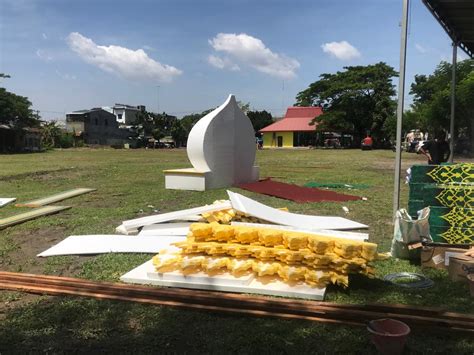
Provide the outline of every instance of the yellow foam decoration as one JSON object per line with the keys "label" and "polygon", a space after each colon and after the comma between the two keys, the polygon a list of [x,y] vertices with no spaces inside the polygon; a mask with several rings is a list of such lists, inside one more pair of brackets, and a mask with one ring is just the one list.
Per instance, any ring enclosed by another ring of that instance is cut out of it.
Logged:
{"label": "yellow foam decoration", "polygon": [[[323,234],[317,235],[299,232],[293,232],[264,227],[234,226],[214,222],[210,223],[195,223],[190,226],[190,232],[185,241],[173,244],[181,249],[180,253],[158,255],[153,258],[153,262],[158,272],[168,272],[178,270],[186,275],[201,271],[213,275],[225,272],[229,272],[236,276],[251,273],[260,278],[278,278],[289,283],[304,283],[312,286],[323,287],[329,283],[333,283],[348,287],[348,273],[358,273],[373,277],[374,271],[369,262],[381,258],[376,244],[332,237]],[[225,220],[225,212],[211,214],[215,220]]]}
{"label": "yellow foam decoration", "polygon": [[207,223],[193,223],[190,228],[191,232],[190,237],[194,237],[196,241],[214,241],[258,245],[269,247],[282,247],[292,250],[310,250],[317,254],[334,253],[345,258],[361,257],[369,261],[375,260],[378,256],[377,249],[377,244],[327,236],[323,235],[317,235],[300,232],[293,232],[283,231],[276,229],[259,227],[237,226],[222,225],[217,223],[205,224]]}
{"label": "yellow foam decoration", "polygon": [[363,258],[358,257],[348,258],[343,258],[335,253],[328,253],[321,255],[316,254],[309,249],[295,250],[273,248],[269,247],[248,245],[233,243],[204,242],[200,243],[187,241],[183,242],[174,243],[174,245],[182,249],[183,254],[203,254],[211,256],[222,256],[224,255],[239,258],[246,258],[250,257],[267,262],[276,261],[290,265],[305,265],[314,268],[326,267],[336,269],[343,271],[359,272],[367,275],[368,262]]}
{"label": "yellow foam decoration", "polygon": [[170,254],[162,253],[153,257],[153,263],[157,272],[168,272],[178,270],[187,275],[199,272],[204,272],[210,275],[216,275],[228,272],[236,276],[253,273],[258,277],[276,277],[288,283],[305,283],[314,287],[323,287],[332,282],[345,286],[348,286],[348,275],[328,269],[318,270],[303,266],[291,266],[278,262],[270,262],[260,261],[252,258],[234,259],[227,257],[213,257],[198,255],[196,256],[184,255],[175,252]]}
{"label": "yellow foam decoration", "polygon": [[[255,217],[249,216],[245,214],[235,210],[231,208],[232,209],[228,209],[222,210],[203,213],[200,215],[209,223],[216,222],[222,224],[228,224],[232,221],[248,222],[257,223],[265,223],[266,221],[260,219]],[[212,204],[219,204],[225,202],[225,200],[217,200]],[[279,208],[279,210],[288,211],[286,207],[282,208]]]}

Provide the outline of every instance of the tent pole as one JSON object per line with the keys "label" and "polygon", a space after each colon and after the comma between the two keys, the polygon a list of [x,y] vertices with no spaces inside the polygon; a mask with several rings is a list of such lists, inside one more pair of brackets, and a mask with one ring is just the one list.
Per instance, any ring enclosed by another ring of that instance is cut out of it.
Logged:
{"label": "tent pole", "polygon": [[396,136],[396,148],[395,171],[394,185],[393,208],[393,215],[394,219],[399,206],[400,194],[400,181],[401,159],[402,122],[403,117],[404,103],[405,79],[406,52],[407,44],[407,34],[409,6],[409,0],[403,0],[403,4],[401,28],[400,60],[400,70],[399,75],[398,96],[397,113]]}
{"label": "tent pole", "polygon": [[452,45],[453,46],[452,61],[452,69],[451,92],[451,103],[450,126],[450,139],[449,143],[451,152],[449,158],[449,162],[453,164],[454,155],[455,127],[454,129],[455,117],[455,98],[456,78],[457,56],[457,50],[458,44],[455,40]]}

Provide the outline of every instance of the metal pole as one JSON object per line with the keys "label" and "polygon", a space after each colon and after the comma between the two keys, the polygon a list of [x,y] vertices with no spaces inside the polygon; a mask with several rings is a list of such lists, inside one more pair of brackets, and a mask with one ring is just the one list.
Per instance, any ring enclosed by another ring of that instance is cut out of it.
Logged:
{"label": "metal pole", "polygon": [[157,114],[159,114],[159,109],[160,111],[159,104],[159,91],[160,87],[161,86],[157,85]]}
{"label": "metal pole", "polygon": [[455,99],[456,77],[457,55],[457,49],[458,45],[457,42],[453,42],[452,65],[452,70],[451,93],[451,105],[450,128],[450,148],[451,154],[450,152],[449,162],[453,164],[454,152],[455,128],[454,129],[455,117]]}
{"label": "metal pole", "polygon": [[396,148],[395,171],[394,185],[393,208],[393,216],[394,218],[399,207],[400,193],[400,181],[401,159],[402,122],[404,106],[405,76],[406,53],[407,41],[407,29],[409,10],[409,0],[403,0],[402,20],[401,27],[400,61],[399,81],[398,90],[397,120],[396,131]]}

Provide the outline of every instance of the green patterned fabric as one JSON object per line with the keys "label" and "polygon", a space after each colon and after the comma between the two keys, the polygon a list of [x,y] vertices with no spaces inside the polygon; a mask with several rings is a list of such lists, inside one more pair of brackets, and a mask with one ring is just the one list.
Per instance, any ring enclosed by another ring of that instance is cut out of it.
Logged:
{"label": "green patterned fabric", "polygon": [[450,226],[462,228],[474,228],[474,209],[454,208],[431,206],[430,211],[429,223],[433,226],[444,227],[448,227]]}
{"label": "green patterned fabric", "polygon": [[423,200],[424,194],[424,187],[427,186],[436,186],[435,184],[421,183],[411,183],[410,181],[409,186],[409,200]]}
{"label": "green patterned fabric", "polygon": [[417,212],[425,207],[427,207],[426,206],[423,200],[410,200],[408,203],[408,210],[407,210],[409,214],[412,218],[417,218]]}
{"label": "green patterned fabric", "polygon": [[474,184],[474,164],[467,163],[465,164],[443,165],[437,166],[426,174],[430,177],[437,183],[455,183],[470,184]]}
{"label": "green patterned fabric", "polygon": [[416,165],[411,168],[411,175],[408,211],[412,217],[417,217],[417,211],[425,207],[430,206],[430,215],[429,219],[431,236],[435,242],[454,244],[474,244],[474,164],[470,163],[460,164],[430,165]]}
{"label": "green patterned fabric", "polygon": [[444,227],[431,226],[430,224],[430,233],[433,241],[437,242],[453,244],[470,244],[474,243],[474,229],[470,228]]}
{"label": "green patterned fabric", "polygon": [[430,186],[428,185],[424,187],[423,192],[424,197],[423,199],[426,206],[441,206],[453,208],[453,207],[468,208],[472,208],[474,205],[474,186],[467,185],[465,186],[444,185]]}
{"label": "green patterned fabric", "polygon": [[460,163],[462,164],[439,165],[415,165],[411,167],[411,183],[439,183],[474,184],[474,164],[470,163]]}

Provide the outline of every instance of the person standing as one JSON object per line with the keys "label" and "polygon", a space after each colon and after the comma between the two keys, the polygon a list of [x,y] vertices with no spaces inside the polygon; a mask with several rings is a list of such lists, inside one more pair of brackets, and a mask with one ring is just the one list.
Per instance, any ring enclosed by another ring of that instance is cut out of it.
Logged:
{"label": "person standing", "polygon": [[368,135],[362,140],[361,145],[361,149],[364,150],[371,150],[373,145],[373,140],[370,135]]}
{"label": "person standing", "polygon": [[446,134],[442,131],[437,133],[434,140],[429,140],[424,142],[419,148],[419,152],[425,155],[428,159],[428,164],[433,165],[439,165],[439,164],[447,161],[451,153],[449,145],[445,138]]}

